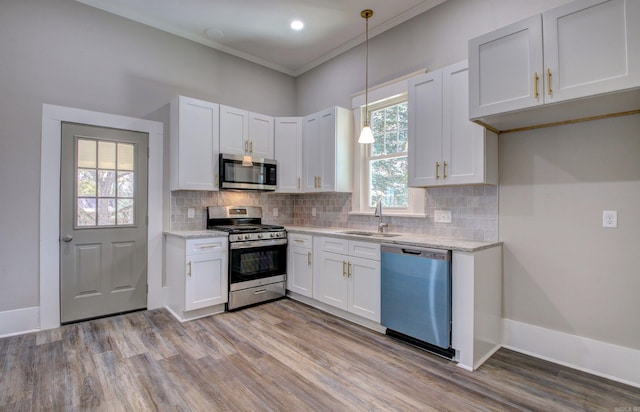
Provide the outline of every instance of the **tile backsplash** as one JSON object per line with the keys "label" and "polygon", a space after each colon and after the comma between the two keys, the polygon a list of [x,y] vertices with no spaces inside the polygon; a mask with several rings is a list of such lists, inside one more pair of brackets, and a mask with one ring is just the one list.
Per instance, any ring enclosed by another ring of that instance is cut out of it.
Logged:
{"label": "tile backsplash", "polygon": [[[177,191],[171,193],[171,201],[170,230],[200,230],[206,228],[206,205],[236,205],[263,206],[263,223],[302,226],[315,226],[375,230],[379,219],[371,215],[350,214],[352,194],[348,193],[285,194],[223,191],[219,192]],[[462,187],[425,188],[425,208],[426,218],[414,217],[385,216],[383,220],[389,224],[388,231],[431,235],[458,239],[484,241],[498,241],[498,186],[462,186]],[[433,218],[435,210],[450,210],[452,214],[452,223],[435,223]],[[188,218],[188,208],[194,208],[194,218]],[[278,217],[274,216],[274,208],[278,209]]]}

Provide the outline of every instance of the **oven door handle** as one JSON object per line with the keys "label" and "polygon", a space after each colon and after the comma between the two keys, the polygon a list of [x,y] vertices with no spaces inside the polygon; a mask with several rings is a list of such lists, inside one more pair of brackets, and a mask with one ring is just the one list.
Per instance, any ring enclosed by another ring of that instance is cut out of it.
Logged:
{"label": "oven door handle", "polygon": [[234,250],[235,249],[242,249],[260,247],[272,246],[287,245],[287,239],[269,239],[267,240],[243,241],[230,243],[230,249]]}

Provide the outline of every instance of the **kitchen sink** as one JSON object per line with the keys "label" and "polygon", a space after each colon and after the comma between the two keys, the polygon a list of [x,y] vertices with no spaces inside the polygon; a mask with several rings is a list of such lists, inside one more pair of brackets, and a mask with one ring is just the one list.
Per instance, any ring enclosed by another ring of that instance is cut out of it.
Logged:
{"label": "kitchen sink", "polygon": [[341,233],[345,234],[363,236],[376,237],[393,237],[400,236],[399,234],[383,233],[376,232],[362,231],[345,231],[341,232]]}

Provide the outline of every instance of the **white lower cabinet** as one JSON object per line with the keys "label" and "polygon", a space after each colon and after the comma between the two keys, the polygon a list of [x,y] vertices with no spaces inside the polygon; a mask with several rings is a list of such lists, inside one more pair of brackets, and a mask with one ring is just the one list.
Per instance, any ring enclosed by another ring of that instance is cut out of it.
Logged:
{"label": "white lower cabinet", "polygon": [[188,239],[172,236],[166,236],[166,305],[178,320],[184,321],[225,311],[223,306],[228,300],[228,254],[227,249],[228,239],[223,237]]}
{"label": "white lower cabinet", "polygon": [[303,296],[309,297],[313,297],[313,252],[312,248],[313,242],[313,237],[309,235],[289,233],[288,238],[288,254],[287,277],[287,289]]}
{"label": "white lower cabinet", "polygon": [[314,242],[314,252],[315,258],[313,284],[313,298],[319,301],[379,323],[380,319],[380,246],[376,243],[364,242],[328,237],[315,237]]}

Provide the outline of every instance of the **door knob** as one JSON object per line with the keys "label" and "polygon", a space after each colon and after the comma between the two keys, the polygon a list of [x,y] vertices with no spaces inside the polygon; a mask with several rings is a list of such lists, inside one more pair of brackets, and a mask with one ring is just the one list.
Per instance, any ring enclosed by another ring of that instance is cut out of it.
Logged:
{"label": "door knob", "polygon": [[69,242],[72,241],[73,237],[69,234],[62,236],[62,240],[65,242]]}

